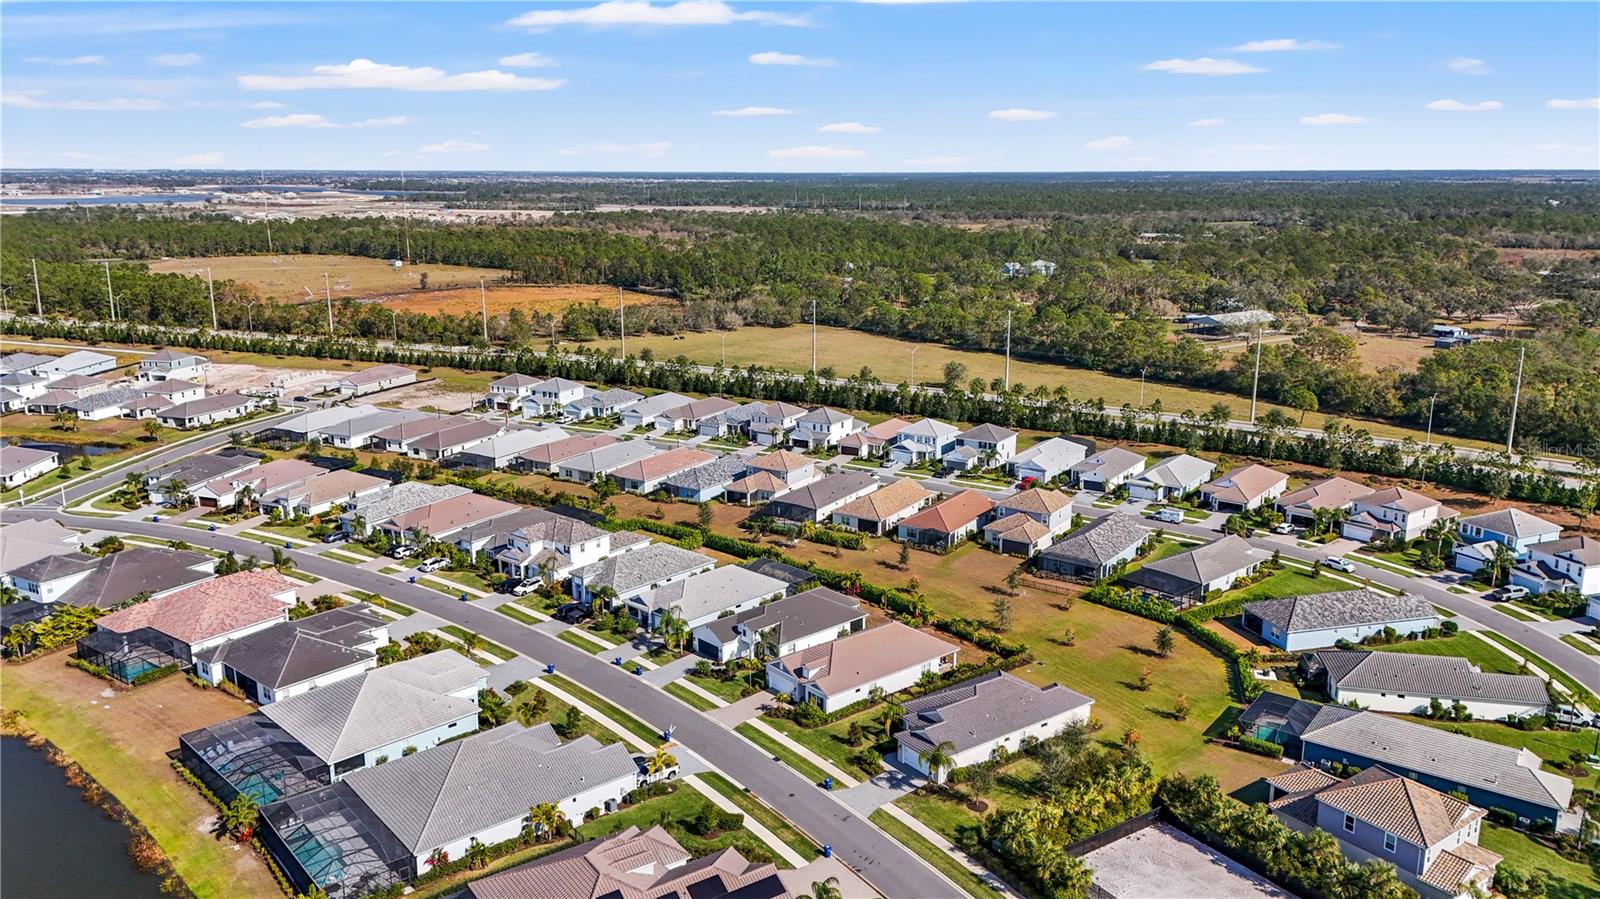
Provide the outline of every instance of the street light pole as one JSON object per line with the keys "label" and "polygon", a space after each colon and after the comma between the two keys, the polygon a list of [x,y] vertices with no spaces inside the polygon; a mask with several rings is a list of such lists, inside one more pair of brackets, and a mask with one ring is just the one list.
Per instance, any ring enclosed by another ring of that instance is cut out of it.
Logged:
{"label": "street light pole", "polygon": [[1434,411],[1438,393],[1434,393],[1430,399],[1430,403],[1427,426],[1427,445],[1431,447],[1431,435],[1433,427],[1434,415]]}
{"label": "street light pole", "polygon": [[811,370],[814,378],[817,373],[817,320],[818,316],[817,309],[817,300],[814,295],[812,303],[812,349]]}
{"label": "street light pole", "polygon": [[1012,312],[1008,309],[1006,322],[1005,341],[1005,350],[1004,383],[1006,390],[1009,391],[1011,379],[1011,342]]}
{"label": "street light pole", "polygon": [[1522,383],[1526,350],[1526,346],[1522,346],[1520,352],[1509,424],[1506,451],[1509,457],[1513,452],[1514,438],[1518,408]]}
{"label": "street light pole", "polygon": [[393,339],[396,345],[398,343],[398,314],[396,310],[391,309],[392,322],[393,328]]}
{"label": "street light pole", "polygon": [[1258,329],[1252,390],[1250,413],[1250,421],[1253,425],[1256,420],[1257,398],[1263,337],[1262,332]]}
{"label": "street light pole", "polygon": [[1141,373],[1139,403],[1141,409],[1144,405],[1145,391],[1144,392],[1147,369],[1147,367],[1141,367]]}
{"label": "street light pole", "polygon": [[908,387],[914,391],[916,385],[914,373],[915,371],[915,355],[920,346],[912,346],[910,353],[910,357],[908,377]]}
{"label": "street light pole", "polygon": [[211,267],[207,267],[207,279],[208,293],[211,309],[212,325],[213,331],[218,331],[218,318],[215,300],[214,285]]}
{"label": "street light pole", "polygon": [[33,283],[36,300],[36,309],[39,317],[43,318],[42,299],[37,270],[37,264],[36,259],[30,259],[32,269]]}
{"label": "street light pole", "polygon": [[726,341],[727,331],[722,331],[720,335],[720,357],[719,366],[726,369]]}
{"label": "street light pole", "polygon": [[487,314],[486,297],[486,289],[484,279],[480,277],[480,305],[482,317],[482,325],[483,339],[487,345],[489,341],[489,330]]}
{"label": "street light pole", "polygon": [[626,351],[625,312],[622,288],[618,287],[620,355],[625,360],[627,356]]}
{"label": "street light pole", "polygon": [[113,293],[109,267],[109,261],[105,261],[104,266],[109,308],[111,321],[114,323],[117,319],[115,302]]}
{"label": "street light pole", "polygon": [[332,337],[334,333],[334,329],[333,316],[331,304],[331,284],[328,273],[325,272],[324,276],[325,284],[325,296],[327,307],[327,315],[329,336]]}

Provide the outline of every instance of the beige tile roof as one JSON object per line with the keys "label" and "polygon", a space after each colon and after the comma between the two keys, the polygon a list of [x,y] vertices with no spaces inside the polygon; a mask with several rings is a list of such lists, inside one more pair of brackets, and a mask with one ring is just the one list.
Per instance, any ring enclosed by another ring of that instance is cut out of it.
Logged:
{"label": "beige tile roof", "polygon": [[385,524],[385,528],[403,532],[414,527],[429,535],[437,535],[470,524],[482,521],[518,510],[519,506],[508,502],[474,493],[464,493],[396,516]]}
{"label": "beige tile roof", "polygon": [[1341,477],[1330,477],[1310,484],[1281,496],[1276,503],[1286,508],[1303,504],[1310,509],[1336,508],[1346,506],[1358,499],[1367,496],[1372,492],[1370,487]]}
{"label": "beige tile roof", "polygon": [[345,469],[314,476],[306,480],[300,487],[286,491],[286,495],[310,505],[315,505],[379,487],[390,482],[382,478],[349,469]]}
{"label": "beige tile roof", "polygon": [[1223,477],[1202,486],[1202,492],[1228,502],[1240,503],[1249,502],[1261,496],[1275,485],[1286,480],[1286,475],[1261,465],[1252,463],[1229,471]]}
{"label": "beige tile roof", "polygon": [[1374,491],[1358,500],[1365,505],[1392,507],[1409,513],[1441,505],[1439,501],[1414,491],[1399,487],[1389,487]]}
{"label": "beige tile roof", "polygon": [[1006,509],[1038,515],[1048,515],[1070,506],[1072,501],[1070,497],[1059,491],[1035,487],[1017,493],[1000,501],[999,505]]}
{"label": "beige tile roof", "polygon": [[743,494],[749,494],[761,491],[776,493],[783,490],[788,486],[785,482],[769,472],[762,471],[752,474],[734,481],[725,488],[728,492]]}
{"label": "beige tile roof", "polygon": [[1283,773],[1266,778],[1266,782],[1284,793],[1299,793],[1317,790],[1339,783],[1340,779],[1318,768],[1302,765]]}
{"label": "beige tile roof", "polygon": [[887,439],[896,435],[901,430],[910,424],[907,420],[895,417],[870,426],[865,429],[864,433],[873,437],[881,439]]}
{"label": "beige tile roof", "polygon": [[723,896],[755,882],[777,877],[774,865],[749,862],[732,847],[695,860],[659,825],[645,832],[631,826],[615,834],[581,844],[469,884],[463,896],[473,899],[674,899],[689,896]]}
{"label": "beige tile roof", "polygon": [[769,454],[755,456],[750,462],[750,468],[757,471],[788,472],[800,471],[809,466],[815,466],[815,460],[786,450],[779,450]]}
{"label": "beige tile roof", "polygon": [[890,623],[784,656],[777,663],[798,676],[799,669],[806,668],[809,676],[804,680],[829,695],[843,693],[886,676],[957,652],[959,647],[897,622]]}
{"label": "beige tile roof", "polygon": [[1320,802],[1382,829],[1418,846],[1432,846],[1484,815],[1484,810],[1375,765],[1363,771],[1342,784],[1324,788],[1316,794]]}
{"label": "beige tile roof", "polygon": [[1486,887],[1496,867],[1503,857],[1473,843],[1463,843],[1451,849],[1440,853],[1422,874],[1420,880],[1454,895],[1463,892],[1462,885],[1470,882]]}
{"label": "beige tile roof", "polygon": [[531,448],[518,453],[518,457],[533,462],[542,463],[554,466],[567,459],[616,443],[616,439],[608,435],[601,434],[589,436],[575,436]]}
{"label": "beige tile roof", "polygon": [[1001,539],[1032,544],[1043,540],[1050,536],[1049,528],[1024,513],[1018,512],[992,522],[985,527],[985,532],[994,534]]}
{"label": "beige tile roof", "polygon": [[285,620],[296,585],[274,569],[256,569],[209,580],[162,597],[133,605],[100,618],[96,624],[102,629],[118,633],[128,633],[148,626],[186,643],[195,643],[267,621]]}
{"label": "beige tile roof", "polygon": [[880,521],[911,506],[924,502],[932,493],[913,480],[907,478],[896,480],[866,496],[853,500],[834,513],[870,521]]}
{"label": "beige tile roof", "polygon": [[710,453],[686,447],[677,447],[623,466],[610,473],[616,478],[643,482],[670,475],[711,460],[715,457]]}

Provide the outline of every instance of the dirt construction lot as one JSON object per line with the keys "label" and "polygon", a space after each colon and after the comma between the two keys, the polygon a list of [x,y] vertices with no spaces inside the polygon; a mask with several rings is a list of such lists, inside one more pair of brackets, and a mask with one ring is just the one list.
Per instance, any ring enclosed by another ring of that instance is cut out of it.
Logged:
{"label": "dirt construction lot", "polygon": [[[183,273],[204,278],[208,267],[216,279],[229,279],[252,286],[265,298],[289,301],[323,298],[324,272],[328,277],[334,298],[369,298],[417,290],[423,273],[427,274],[429,287],[476,286],[480,277],[492,282],[507,276],[507,272],[495,269],[429,264],[416,264],[394,269],[387,260],[337,255],[265,255],[175,259],[151,262],[151,271]],[[474,289],[473,308],[477,308]]]}
{"label": "dirt construction lot", "polygon": [[[601,285],[558,285],[552,286],[509,285],[488,288],[486,298],[489,315],[500,316],[516,308],[530,314],[558,313],[571,306],[588,303],[600,303],[614,309],[618,295],[617,288]],[[384,307],[394,310],[426,314],[477,314],[481,311],[479,290],[473,286],[466,288],[430,291],[384,299]],[[625,304],[632,305],[655,302],[656,298],[644,294],[624,291],[623,295]]]}

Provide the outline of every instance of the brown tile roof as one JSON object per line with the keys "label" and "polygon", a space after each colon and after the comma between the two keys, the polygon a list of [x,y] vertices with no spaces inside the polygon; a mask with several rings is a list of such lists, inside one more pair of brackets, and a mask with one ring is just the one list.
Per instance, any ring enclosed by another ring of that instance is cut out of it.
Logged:
{"label": "brown tile roof", "polygon": [[1317,791],[1317,798],[1322,803],[1380,828],[1416,846],[1432,846],[1484,815],[1484,810],[1378,766],[1373,766],[1341,783]]}
{"label": "brown tile roof", "polygon": [[1017,512],[992,522],[984,528],[986,533],[993,533],[1002,539],[1026,542],[1030,544],[1043,540],[1051,534],[1047,527],[1025,513]]}
{"label": "brown tile roof", "polygon": [[777,876],[774,865],[749,862],[732,847],[698,859],[693,859],[660,825],[643,832],[632,826],[615,834],[590,841],[470,883],[463,896],[475,899],[673,899],[688,896],[724,896],[748,885]]}
{"label": "brown tile roof", "polygon": [[776,493],[786,489],[787,484],[769,472],[762,472],[755,473],[731,482],[725,490],[732,493],[749,494],[761,491]]}
{"label": "brown tile roof", "polygon": [[1441,852],[1421,875],[1421,880],[1452,895],[1461,894],[1463,884],[1471,882],[1486,887],[1495,868],[1503,858],[1498,854],[1471,843],[1462,843],[1451,849]]}
{"label": "brown tile roof", "polygon": [[611,472],[614,478],[641,481],[647,481],[670,475],[715,458],[712,454],[686,447],[678,447],[623,466]]}
{"label": "brown tile roof", "polygon": [[303,501],[308,505],[315,505],[381,486],[390,482],[382,478],[350,469],[344,469],[313,476],[298,487],[284,492],[286,496]]}
{"label": "brown tile roof", "polygon": [[395,516],[384,525],[385,529],[403,532],[415,527],[420,529],[424,534],[434,535],[515,511],[521,508],[514,504],[475,493],[466,493],[430,504]]}
{"label": "brown tile roof", "polygon": [[904,526],[919,530],[932,530],[944,533],[951,533],[994,509],[994,502],[979,491],[968,489],[952,495],[930,507],[911,516],[901,522]]}
{"label": "brown tile roof", "polygon": [[1007,509],[1039,515],[1048,515],[1070,506],[1072,499],[1060,491],[1035,487],[1017,493],[1000,501],[999,505]]}
{"label": "brown tile roof", "polygon": [[226,634],[254,624],[276,620],[286,620],[290,602],[280,597],[296,590],[296,584],[274,569],[257,569],[208,580],[160,598],[133,605],[100,618],[96,623],[101,629],[119,633],[127,633],[149,626],[180,641],[191,644]]}
{"label": "brown tile roof", "polygon": [[895,480],[870,494],[847,503],[834,513],[870,521],[880,521],[909,507],[924,502],[932,493],[912,479],[906,478]]}
{"label": "brown tile roof", "polygon": [[911,423],[903,419],[895,417],[867,427],[862,433],[881,440],[890,439]]}
{"label": "brown tile roof", "polygon": [[960,647],[898,622],[889,623],[784,656],[777,662],[796,675],[801,667],[808,669],[807,681],[828,694],[841,693],[919,664],[957,652]]}
{"label": "brown tile roof", "polygon": [[1399,487],[1388,487],[1370,493],[1358,500],[1363,504],[1379,506],[1388,506],[1408,512],[1414,512],[1440,505],[1439,501],[1425,495]]}
{"label": "brown tile roof", "polygon": [[1333,508],[1340,508],[1372,493],[1371,487],[1339,477],[1329,477],[1309,484],[1279,497],[1277,503],[1285,508],[1302,504],[1312,509]]}
{"label": "brown tile roof", "polygon": [[752,470],[761,471],[782,472],[786,473],[802,470],[806,467],[815,465],[815,460],[786,450],[779,450],[769,454],[756,456],[750,461],[749,466]]}
{"label": "brown tile roof", "polygon": [[1283,773],[1265,778],[1267,783],[1284,793],[1300,793],[1318,790],[1341,782],[1339,778],[1314,767],[1302,765]]}
{"label": "brown tile roof", "polygon": [[533,462],[542,463],[554,466],[567,459],[616,443],[615,438],[602,434],[590,436],[574,436],[525,450],[518,454],[518,457]]}

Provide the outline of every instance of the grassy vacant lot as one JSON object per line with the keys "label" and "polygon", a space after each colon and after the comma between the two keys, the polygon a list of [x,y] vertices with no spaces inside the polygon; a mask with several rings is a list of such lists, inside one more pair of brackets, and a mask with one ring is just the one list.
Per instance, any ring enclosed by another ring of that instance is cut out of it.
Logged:
{"label": "grassy vacant lot", "polygon": [[182,678],[170,678],[132,690],[116,690],[109,698],[107,682],[64,665],[66,654],[56,653],[22,665],[6,665],[0,672],[4,690],[3,708],[21,712],[27,724],[58,746],[116,796],[148,828],[190,888],[200,897],[272,896],[279,891],[257,854],[214,839],[207,823],[216,810],[172,771],[165,753],[177,747],[177,735],[249,712],[250,707],[220,691],[198,690]]}
{"label": "grassy vacant lot", "polygon": [[[482,298],[475,282],[469,287],[413,293],[384,300],[385,308],[423,314],[478,314],[486,302],[490,316],[505,315],[515,308],[530,314],[546,314],[559,313],[574,305],[600,303],[614,310],[618,296],[617,288],[601,285],[509,285],[489,287]],[[630,291],[623,294],[625,303],[629,305],[660,302],[658,298]],[[430,287],[435,286],[431,268],[420,267],[419,271],[430,271]]]}
{"label": "grassy vacant lot", "polygon": [[[323,277],[326,272],[334,296],[358,298],[416,290],[422,273],[428,273],[430,287],[476,286],[480,277],[493,281],[507,275],[503,270],[432,264],[392,268],[387,260],[336,255],[211,256],[150,262],[149,268],[156,272],[174,272],[204,278],[208,267],[216,280],[229,279],[252,286],[265,298],[290,301],[307,298],[306,288],[310,289],[315,299],[323,299]],[[477,309],[477,297],[473,296],[473,308]]]}
{"label": "grassy vacant lot", "polygon": [[1589,899],[1600,894],[1600,874],[1594,866],[1566,860],[1529,834],[1486,823],[1481,830],[1479,842],[1483,847],[1504,856],[1506,864],[1525,870],[1543,870],[1549,875],[1550,881],[1548,892],[1549,899]]}

